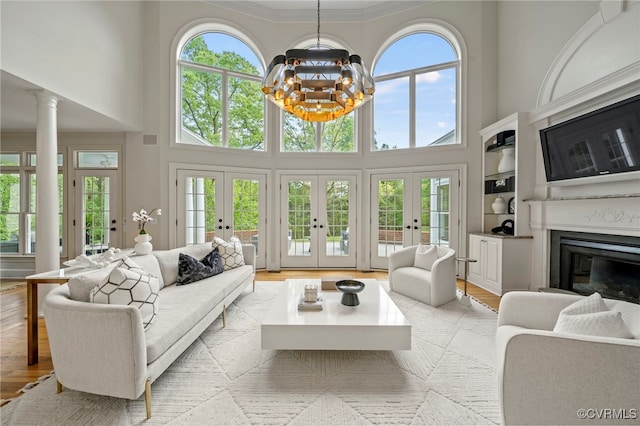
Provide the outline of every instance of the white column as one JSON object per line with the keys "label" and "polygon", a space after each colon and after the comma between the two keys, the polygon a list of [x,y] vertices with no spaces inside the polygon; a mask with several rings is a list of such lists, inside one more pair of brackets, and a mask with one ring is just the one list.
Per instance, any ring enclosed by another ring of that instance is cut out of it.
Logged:
{"label": "white column", "polygon": [[[57,98],[51,94],[44,91],[35,92],[37,104],[36,153],[37,157],[36,174],[36,243],[35,272],[40,273],[60,268],[59,241],[60,237],[59,232],[58,178],[57,153]],[[57,285],[39,285],[38,292],[38,311],[42,313],[42,302],[47,293]]]}

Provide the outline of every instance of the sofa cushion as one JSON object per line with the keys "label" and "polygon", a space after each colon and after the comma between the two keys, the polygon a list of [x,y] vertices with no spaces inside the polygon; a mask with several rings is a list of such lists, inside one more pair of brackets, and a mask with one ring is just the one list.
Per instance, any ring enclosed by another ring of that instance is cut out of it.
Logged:
{"label": "sofa cushion", "polygon": [[105,281],[115,266],[114,264],[104,268],[90,271],[84,274],[75,276],[69,279],[67,284],[69,289],[70,297],[73,301],[90,302],[90,293],[97,285]]}
{"label": "sofa cushion", "polygon": [[173,249],[169,250],[161,250],[153,251],[152,253],[158,260],[161,272],[164,282],[164,286],[168,286],[176,283],[178,274],[178,265],[180,252],[186,254],[197,259],[201,259],[212,250],[211,243],[201,243]]}
{"label": "sofa cushion", "polygon": [[90,296],[90,302],[94,303],[124,305],[132,305],[137,307],[140,311],[144,328],[148,328],[154,320],[157,314],[159,289],[159,282],[157,278],[144,272],[141,268],[131,269],[116,267],[111,272],[105,281],[92,290]]}
{"label": "sofa cushion", "polygon": [[237,287],[253,277],[253,269],[249,264],[184,286],[167,286],[161,290],[162,303],[159,308],[158,315],[153,326],[145,334],[147,349],[147,363],[153,362],[200,321],[209,312],[237,288]]}
{"label": "sofa cushion", "polygon": [[395,269],[392,273],[393,291],[404,295],[414,299],[423,301],[428,304],[431,304],[431,293],[430,289],[431,281],[431,271],[416,267],[402,267]]}
{"label": "sofa cushion", "polygon": [[222,238],[215,237],[212,244],[213,248],[218,248],[225,271],[236,268],[245,264],[241,241],[236,236],[232,236],[227,243]]}
{"label": "sofa cushion", "polygon": [[633,338],[633,336],[624,323],[621,312],[617,311],[610,311],[598,292],[593,294],[568,306],[561,311],[553,331],[563,333],[624,338]]}
{"label": "sofa cushion", "polygon": [[438,252],[436,246],[418,244],[416,250],[414,262],[414,266],[420,268],[431,271],[433,265],[438,258]]}
{"label": "sofa cushion", "polygon": [[201,261],[181,252],[179,256],[178,275],[176,285],[183,285],[192,283],[221,273],[223,272],[223,268],[217,248],[208,253]]}

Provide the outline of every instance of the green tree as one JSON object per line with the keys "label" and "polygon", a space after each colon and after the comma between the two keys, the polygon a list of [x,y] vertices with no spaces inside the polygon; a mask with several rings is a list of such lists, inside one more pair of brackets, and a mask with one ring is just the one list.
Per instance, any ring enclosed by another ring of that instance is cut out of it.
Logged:
{"label": "green tree", "polygon": [[1,173],[0,176],[0,241],[8,241],[17,239],[19,231],[18,226],[18,217],[16,213],[20,212],[19,208],[20,200],[19,196],[20,178],[18,174]]}
{"label": "green tree", "polygon": [[314,152],[317,150],[316,143],[316,131],[321,132],[321,150],[324,152],[354,152],[354,120],[352,114],[347,115],[331,121],[319,123],[311,122],[306,122],[291,114],[286,113],[284,117],[284,145],[285,151],[294,152]]}
{"label": "green tree", "polygon": [[[182,126],[214,146],[225,146],[252,150],[263,149],[264,101],[259,82],[239,75],[228,76],[223,70],[249,75],[259,76],[260,72],[247,60],[234,52],[226,52],[217,53],[210,50],[201,35],[190,40],[183,49],[182,60],[215,68],[211,70],[196,69],[184,64],[181,68],[182,74]],[[227,115],[227,140],[223,142],[223,114]],[[223,105],[223,79],[226,79],[227,93],[227,104]]]}

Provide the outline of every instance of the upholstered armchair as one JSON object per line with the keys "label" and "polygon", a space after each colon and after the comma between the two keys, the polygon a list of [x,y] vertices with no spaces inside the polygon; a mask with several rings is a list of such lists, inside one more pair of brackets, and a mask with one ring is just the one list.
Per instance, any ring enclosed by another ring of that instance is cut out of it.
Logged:
{"label": "upholstered armchair", "polygon": [[426,253],[421,257],[418,245],[400,249],[390,255],[388,272],[390,289],[396,292],[420,301],[435,307],[448,302],[456,298],[455,250],[440,246],[420,246],[420,250],[430,250],[430,254]]}
{"label": "upholstered armchair", "polygon": [[[640,416],[640,305],[608,299],[603,299],[609,310],[621,312],[621,317],[633,338],[629,338],[587,335],[553,331],[562,310],[575,302],[585,299],[585,296],[521,291],[507,293],[501,299],[496,337],[498,386],[504,424],[638,424]],[[594,330],[598,326],[588,323],[589,330]]]}

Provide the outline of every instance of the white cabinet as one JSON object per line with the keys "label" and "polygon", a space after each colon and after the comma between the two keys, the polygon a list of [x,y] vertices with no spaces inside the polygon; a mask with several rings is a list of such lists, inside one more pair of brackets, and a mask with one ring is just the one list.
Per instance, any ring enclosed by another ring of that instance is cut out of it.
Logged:
{"label": "white cabinet", "polygon": [[469,264],[468,281],[477,285],[497,295],[503,295],[506,291],[517,290],[528,290],[531,284],[531,255],[532,237],[495,236],[490,234],[481,233],[477,234],[472,233],[469,237],[469,257],[478,260]]}

